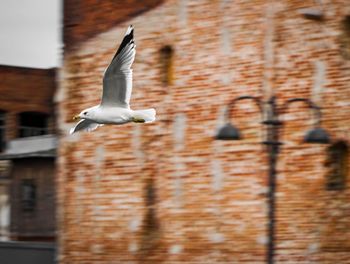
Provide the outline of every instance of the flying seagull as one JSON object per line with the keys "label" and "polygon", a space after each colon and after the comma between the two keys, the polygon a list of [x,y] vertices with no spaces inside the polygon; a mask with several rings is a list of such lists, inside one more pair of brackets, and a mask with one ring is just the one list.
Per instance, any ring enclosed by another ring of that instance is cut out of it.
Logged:
{"label": "flying seagull", "polygon": [[70,131],[70,134],[83,130],[84,131],[91,131],[105,124],[124,124],[129,122],[142,123],[155,121],[156,109],[135,110],[131,110],[129,105],[132,89],[132,71],[131,66],[134,60],[136,52],[133,34],[134,30],[133,26],[129,26],[122,42],[110,64],[105,71],[103,78],[103,90],[101,103],[99,105],[83,110],[80,114],[73,117],[74,120],[81,119]]}

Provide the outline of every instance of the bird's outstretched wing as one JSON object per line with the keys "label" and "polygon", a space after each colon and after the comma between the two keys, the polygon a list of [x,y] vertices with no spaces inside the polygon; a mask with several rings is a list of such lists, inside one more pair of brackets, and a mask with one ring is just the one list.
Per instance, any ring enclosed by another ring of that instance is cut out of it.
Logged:
{"label": "bird's outstretched wing", "polygon": [[72,134],[78,131],[82,130],[87,131],[89,132],[94,130],[100,126],[102,126],[102,124],[95,123],[95,122],[84,119],[80,121],[76,124],[76,126],[70,129],[70,134]]}
{"label": "bird's outstretched wing", "polygon": [[132,71],[131,66],[134,60],[136,52],[135,47],[134,38],[133,34],[134,30],[130,25],[127,31],[121,44],[113,58],[112,61],[106,70],[103,79],[103,92],[101,105],[106,106],[111,106],[129,108],[129,103],[131,95],[132,89]]}

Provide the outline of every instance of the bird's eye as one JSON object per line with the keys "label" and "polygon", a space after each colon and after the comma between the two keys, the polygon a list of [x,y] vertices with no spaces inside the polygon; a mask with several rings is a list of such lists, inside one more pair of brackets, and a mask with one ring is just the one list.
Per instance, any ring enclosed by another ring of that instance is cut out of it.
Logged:
{"label": "bird's eye", "polygon": [[82,113],[85,115],[86,115],[89,113],[87,112]]}

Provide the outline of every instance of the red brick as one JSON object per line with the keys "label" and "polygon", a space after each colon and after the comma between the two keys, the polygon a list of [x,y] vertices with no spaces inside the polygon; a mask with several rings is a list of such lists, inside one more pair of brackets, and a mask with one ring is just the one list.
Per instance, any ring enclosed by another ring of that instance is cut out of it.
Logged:
{"label": "red brick", "polygon": [[[76,25],[65,32],[82,41],[75,47],[68,39],[61,76],[59,105],[61,137],[58,178],[59,219],[60,235],[59,260],[63,263],[264,263],[267,220],[267,155],[261,142],[263,137],[260,115],[252,102],[243,102],[232,111],[233,121],[241,130],[245,140],[238,142],[222,142],[212,139],[217,127],[223,123],[221,115],[225,105],[234,97],[247,94],[265,98],[274,91],[280,106],[289,99],[295,97],[310,97],[323,107],[323,125],[330,133],[333,141],[340,139],[349,142],[350,121],[349,62],[342,57],[337,37],[341,34],[341,22],[349,13],[347,0],[324,4],[325,21],[319,22],[306,19],[297,11],[302,8],[319,8],[314,1],[302,1],[292,0],[279,2],[255,1],[167,0],[150,10],[116,25],[110,17]],[[302,104],[296,103],[289,108],[283,130],[283,145],[278,162],[276,259],[278,263],[350,263],[350,236],[349,187],[342,191],[327,191],[325,181],[327,170],[324,166],[326,146],[303,144],[302,138],[311,125],[311,114]],[[72,124],[71,117],[82,109],[99,103],[102,75],[129,23],[135,26],[137,53],[134,65],[134,87],[131,103],[132,108],[156,107],[158,114],[157,123],[143,125],[105,126],[93,132],[70,136],[66,133]],[[173,84],[165,87],[161,73],[160,51],[167,44],[174,48]],[[65,0],[65,6],[73,12],[83,11],[83,16],[96,17],[100,13],[97,2],[91,8],[75,5],[75,1]],[[318,60],[325,64],[325,73],[322,92],[313,92],[317,74],[315,64]],[[149,182],[154,183],[155,201],[150,205],[146,193]],[[95,32],[89,39],[79,37],[80,32]]]}

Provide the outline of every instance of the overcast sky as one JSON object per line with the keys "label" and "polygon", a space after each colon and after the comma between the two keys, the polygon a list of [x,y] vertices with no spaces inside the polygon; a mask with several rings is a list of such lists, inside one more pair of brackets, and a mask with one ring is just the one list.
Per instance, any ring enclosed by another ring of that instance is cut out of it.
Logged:
{"label": "overcast sky", "polygon": [[45,68],[56,67],[60,65],[61,50],[62,46],[61,41],[61,0],[0,0],[0,64],[40,68]]}

